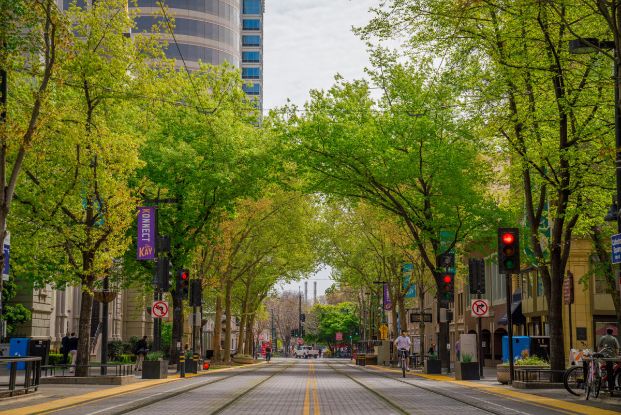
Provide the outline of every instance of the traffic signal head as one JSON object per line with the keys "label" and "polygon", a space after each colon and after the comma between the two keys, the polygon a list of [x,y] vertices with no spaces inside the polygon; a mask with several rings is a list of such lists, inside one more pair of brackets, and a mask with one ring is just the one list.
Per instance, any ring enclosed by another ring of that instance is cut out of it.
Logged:
{"label": "traffic signal head", "polygon": [[189,272],[187,269],[177,270],[176,289],[177,295],[180,295],[182,299],[187,299],[189,290]]}
{"label": "traffic signal head", "polygon": [[192,281],[191,279],[191,286],[190,305],[196,307],[200,307],[202,304],[202,288],[201,281],[197,279],[193,279]]}
{"label": "traffic signal head", "polygon": [[440,292],[439,299],[448,302],[452,302],[454,297],[454,274],[452,273],[445,272],[440,274]]}
{"label": "traffic signal head", "polygon": [[499,273],[507,275],[520,273],[520,258],[519,235],[519,230],[516,228],[498,228],[498,253]]}

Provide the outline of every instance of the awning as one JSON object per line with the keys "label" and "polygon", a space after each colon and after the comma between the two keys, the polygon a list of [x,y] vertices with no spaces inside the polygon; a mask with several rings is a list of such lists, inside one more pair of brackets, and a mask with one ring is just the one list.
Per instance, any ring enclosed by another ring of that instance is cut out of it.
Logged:
{"label": "awning", "polygon": [[[521,291],[519,290],[513,294],[511,309],[512,324],[516,325],[523,325],[526,321],[522,311]],[[506,312],[498,321],[497,323],[501,325],[508,325],[508,320]]]}

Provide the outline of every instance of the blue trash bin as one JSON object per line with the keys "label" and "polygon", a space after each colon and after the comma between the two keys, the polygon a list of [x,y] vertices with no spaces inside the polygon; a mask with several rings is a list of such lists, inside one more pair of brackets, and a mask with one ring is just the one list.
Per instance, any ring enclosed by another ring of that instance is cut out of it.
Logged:
{"label": "blue trash bin", "polygon": [[[11,357],[23,357],[28,356],[29,352],[29,346],[30,338],[11,338],[9,342],[9,352]],[[17,370],[25,370],[25,362],[21,362],[17,364]]]}
{"label": "blue trash bin", "polygon": [[[530,336],[513,336],[513,355],[514,359],[522,356],[522,351],[526,350],[530,354]],[[502,358],[503,362],[509,362],[508,340],[508,336],[502,336]]]}

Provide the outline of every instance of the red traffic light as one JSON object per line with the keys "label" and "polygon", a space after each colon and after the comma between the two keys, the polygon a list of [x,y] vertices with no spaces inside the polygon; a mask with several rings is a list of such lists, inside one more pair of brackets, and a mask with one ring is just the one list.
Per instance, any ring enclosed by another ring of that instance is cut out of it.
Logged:
{"label": "red traffic light", "polygon": [[184,271],[184,272],[181,273],[181,279],[185,281],[188,280],[188,273]]}
{"label": "red traffic light", "polygon": [[444,275],[443,279],[444,283],[447,283],[448,284],[452,282],[452,276],[450,275]]}
{"label": "red traffic light", "polygon": [[510,244],[514,243],[515,239],[515,237],[513,233],[507,233],[509,232],[502,234],[501,239],[504,244]]}

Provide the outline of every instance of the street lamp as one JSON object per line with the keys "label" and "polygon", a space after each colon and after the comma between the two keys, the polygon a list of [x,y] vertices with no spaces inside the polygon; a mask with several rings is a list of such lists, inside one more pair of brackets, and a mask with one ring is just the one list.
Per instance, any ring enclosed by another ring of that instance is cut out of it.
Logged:
{"label": "street lamp", "polygon": [[605,218],[606,221],[617,221],[617,231],[621,234],[621,216],[619,210],[619,206],[621,206],[621,113],[620,104],[621,106],[620,91],[621,83],[619,77],[620,73],[619,68],[620,64],[618,61],[617,50],[613,41],[603,41],[593,38],[584,38],[569,41],[569,52],[572,54],[582,54],[595,53],[603,49],[613,50],[615,99],[614,98],[615,114],[615,131],[616,153],[615,163],[616,167],[616,196]]}

